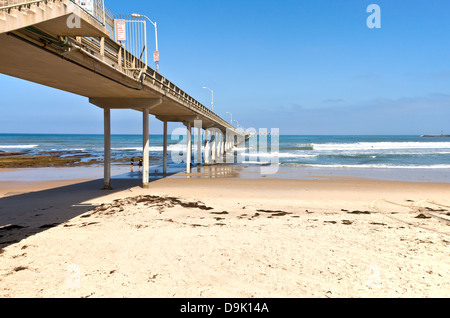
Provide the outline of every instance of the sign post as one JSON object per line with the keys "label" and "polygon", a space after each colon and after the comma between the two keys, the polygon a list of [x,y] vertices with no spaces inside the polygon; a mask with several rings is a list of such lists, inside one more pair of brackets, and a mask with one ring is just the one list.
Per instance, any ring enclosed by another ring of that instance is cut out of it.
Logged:
{"label": "sign post", "polygon": [[154,62],[159,62],[159,51],[155,51],[153,54],[153,58]]}
{"label": "sign post", "polygon": [[116,41],[125,41],[127,40],[126,33],[126,21],[124,20],[117,20],[116,18],[115,23],[115,27],[116,35],[115,33]]}

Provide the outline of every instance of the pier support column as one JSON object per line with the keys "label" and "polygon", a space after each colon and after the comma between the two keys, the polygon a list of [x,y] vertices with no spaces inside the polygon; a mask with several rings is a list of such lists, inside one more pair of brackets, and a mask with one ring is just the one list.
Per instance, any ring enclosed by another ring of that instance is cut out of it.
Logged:
{"label": "pier support column", "polygon": [[214,132],[213,138],[212,151],[212,159],[213,163],[216,163],[217,153],[217,132]]}
{"label": "pier support column", "polygon": [[222,143],[222,157],[226,156],[225,155],[226,149],[226,134],[224,133],[221,135],[223,136]]}
{"label": "pier support column", "polygon": [[225,162],[228,163],[234,163],[233,152],[231,146],[231,136],[233,136],[229,133],[227,133],[226,138],[226,147]]}
{"label": "pier support column", "polygon": [[197,155],[196,162],[197,164],[201,164],[202,162],[202,130],[201,126],[198,126],[197,129],[198,132],[197,137]]}
{"label": "pier support column", "polygon": [[143,161],[142,178],[143,188],[148,188],[149,186],[149,110],[144,108],[143,113]]}
{"label": "pier support column", "polygon": [[191,173],[191,169],[192,151],[192,141],[191,126],[191,122],[187,122],[186,124],[187,130],[187,140],[186,159],[186,173],[190,174]]}
{"label": "pier support column", "polygon": [[209,141],[210,135],[208,129],[206,129],[205,132],[205,138],[204,155],[204,164],[210,164],[211,151],[210,150],[210,139]]}
{"label": "pier support column", "polygon": [[218,135],[217,144],[217,149],[216,162],[218,163],[222,163],[221,150],[222,146],[222,133],[220,132],[218,132],[217,137]]}
{"label": "pier support column", "polygon": [[217,141],[217,133],[215,132],[214,131],[211,135],[212,139],[211,144],[211,159],[212,163],[215,163],[216,159],[216,155],[217,151],[216,147]]}
{"label": "pier support column", "polygon": [[217,146],[218,150],[217,148],[218,152],[217,156],[220,160],[221,157],[222,145],[222,134],[220,131],[218,134],[218,148]]}
{"label": "pier support column", "polygon": [[111,189],[111,130],[110,109],[108,108],[104,108],[104,185],[103,189]]}
{"label": "pier support column", "polygon": [[163,140],[163,174],[167,174],[167,121],[164,121],[164,130],[163,135],[164,133]]}
{"label": "pier support column", "polygon": [[223,136],[222,132],[219,132],[219,136],[218,155],[218,162],[221,163],[223,162]]}

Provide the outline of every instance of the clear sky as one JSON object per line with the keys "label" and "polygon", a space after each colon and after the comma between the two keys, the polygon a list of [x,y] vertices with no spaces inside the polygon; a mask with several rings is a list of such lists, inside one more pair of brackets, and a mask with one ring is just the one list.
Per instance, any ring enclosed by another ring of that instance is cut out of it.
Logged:
{"label": "clear sky", "polygon": [[[209,108],[212,96],[203,86],[214,89],[214,109],[224,120],[230,120],[229,111],[243,127],[264,128],[279,128],[281,134],[399,134],[450,133],[450,0],[278,0],[191,0],[137,1],[105,0],[105,4],[114,14],[142,13],[157,22],[160,57],[160,72],[166,77]],[[0,74],[1,99],[0,104],[0,133],[103,133],[103,111],[89,103],[86,98],[5,76]],[[142,114],[129,110],[112,110],[112,134],[142,134]],[[366,22],[370,14],[365,11],[372,2],[381,8],[381,28],[369,29]],[[162,123],[151,117],[150,134],[162,133]],[[153,27],[149,24],[150,51],[154,50]]]}

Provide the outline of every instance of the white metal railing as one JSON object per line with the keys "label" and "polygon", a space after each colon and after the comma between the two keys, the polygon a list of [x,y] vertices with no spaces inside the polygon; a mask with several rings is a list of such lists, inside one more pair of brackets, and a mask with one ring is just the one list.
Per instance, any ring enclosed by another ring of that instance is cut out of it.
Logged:
{"label": "white metal railing", "polygon": [[[228,128],[234,129],[234,127],[220,117],[211,110],[189,95],[173,83],[151,68],[147,67],[145,72],[145,84],[165,92],[165,95],[168,96],[191,109],[195,110],[214,121]],[[76,44],[85,49],[84,52],[93,52],[94,57],[108,59],[107,64],[110,65],[115,65],[116,69],[137,80],[140,73],[136,70],[126,68],[124,63],[130,63],[129,59],[127,60],[126,56],[134,56],[131,52],[127,51],[122,44],[112,39],[104,39],[103,47],[100,42],[101,40],[97,38],[82,37],[81,42]],[[140,63],[143,67],[143,62],[136,58],[135,57],[134,63]],[[101,53],[102,47],[104,51]],[[73,38],[71,41],[75,41]]]}
{"label": "white metal railing", "polygon": [[[176,100],[190,108],[198,111],[207,117],[226,127],[234,129],[234,127],[178,87],[160,74],[148,66],[147,57],[146,22],[142,17],[124,16],[126,15],[116,17],[104,6],[104,0],[70,0],[79,6],[94,17],[97,21],[105,26],[110,33],[111,37],[102,39],[86,37],[76,38],[70,38],[70,42],[79,44],[83,47],[87,48],[86,52],[98,58],[103,57],[115,63],[118,70],[136,79],[145,78],[146,84],[151,85],[165,92]],[[7,10],[37,3],[62,1],[64,0],[0,0],[0,10]],[[122,19],[127,23],[126,28],[126,35],[127,41],[119,41],[115,32],[115,20]],[[146,77],[141,77],[143,73]]]}
{"label": "white metal railing", "polygon": [[108,28],[112,34],[114,27],[114,17],[111,13],[105,6],[104,0],[69,0],[80,6],[84,10],[95,18],[95,19]]}
{"label": "white metal railing", "polygon": [[[90,14],[99,22],[105,26],[112,34],[114,30],[114,15],[105,7],[104,0],[70,0],[79,6],[85,11]],[[39,3],[44,2],[48,2],[63,1],[61,0],[0,0],[0,10],[6,10],[14,8],[19,8],[23,6],[28,6]]]}
{"label": "white metal railing", "polygon": [[22,4],[26,4],[31,2],[35,2],[37,0],[0,0],[0,7],[12,6],[15,5]]}
{"label": "white metal railing", "polygon": [[44,1],[45,0],[0,0],[0,10],[3,9],[8,9],[24,5],[28,5]]}
{"label": "white metal railing", "polygon": [[[127,15],[117,15],[115,21],[115,32],[113,38],[116,42],[120,44],[123,49],[122,52],[122,65],[125,70],[141,74],[146,72],[148,65],[147,28],[146,19],[142,17],[135,17]],[[121,34],[118,29],[122,30]],[[122,28],[118,26],[122,24]]]}

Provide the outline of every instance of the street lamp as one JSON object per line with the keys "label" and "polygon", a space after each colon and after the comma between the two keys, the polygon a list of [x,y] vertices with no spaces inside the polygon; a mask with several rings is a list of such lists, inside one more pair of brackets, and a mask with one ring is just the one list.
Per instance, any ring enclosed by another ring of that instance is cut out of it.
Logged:
{"label": "street lamp", "polygon": [[232,117],[232,113],[228,112],[225,113],[230,114],[231,118],[230,122],[232,125],[233,120]]}
{"label": "street lamp", "polygon": [[239,128],[239,122],[236,120],[234,120],[237,124],[236,128]]}
{"label": "street lamp", "polygon": [[155,63],[156,69],[156,70],[159,74],[159,52],[158,48],[157,29],[157,24],[156,22],[152,22],[147,16],[135,13],[134,14],[133,12],[132,17],[137,18],[141,18],[141,17],[145,18],[154,26],[155,30],[155,34],[156,50],[154,53],[153,58]]}
{"label": "street lamp", "polygon": [[214,91],[207,87],[203,87],[201,88],[206,89],[210,90],[210,91],[212,95],[211,103],[212,107],[212,111],[214,111],[214,101],[213,103],[214,95]]}

